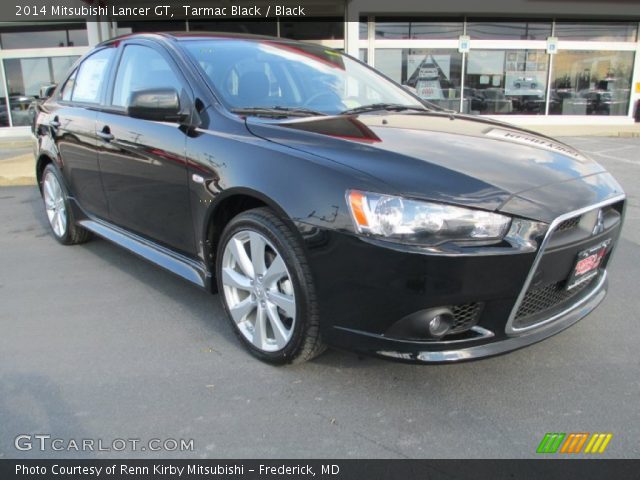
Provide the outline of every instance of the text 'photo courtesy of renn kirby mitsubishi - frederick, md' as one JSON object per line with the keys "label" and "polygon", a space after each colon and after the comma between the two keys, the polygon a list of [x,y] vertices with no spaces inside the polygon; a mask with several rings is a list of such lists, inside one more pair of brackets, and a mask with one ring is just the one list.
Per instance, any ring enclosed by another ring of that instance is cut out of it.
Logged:
{"label": "text 'photo courtesy of renn kirby mitsubishi - frederick, md'", "polygon": [[317,477],[330,479],[390,478],[636,478],[640,453],[637,299],[640,246],[640,4],[623,0],[436,2],[361,0],[191,0],[187,2],[40,0],[0,7],[0,435],[0,478],[203,478],[215,475],[252,479]]}

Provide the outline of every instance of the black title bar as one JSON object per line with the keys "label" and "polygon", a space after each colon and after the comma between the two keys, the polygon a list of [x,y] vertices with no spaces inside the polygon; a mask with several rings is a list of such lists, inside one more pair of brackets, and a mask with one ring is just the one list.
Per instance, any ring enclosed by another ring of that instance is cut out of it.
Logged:
{"label": "black title bar", "polygon": [[361,17],[370,15],[439,17],[448,16],[478,16],[490,18],[509,17],[547,18],[556,17],[566,18],[615,19],[625,20],[640,19],[640,3],[636,0],[561,0],[555,1],[533,0],[449,0],[440,2],[419,0],[313,0],[15,0],[0,2],[0,22],[68,21],[75,20],[100,21],[106,20],[163,21],[191,19],[230,20],[242,21],[255,20],[266,21],[284,18],[301,20],[334,18],[357,22]]}
{"label": "black title bar", "polygon": [[466,479],[516,480],[595,479],[612,478],[617,480],[638,479],[640,460],[602,460],[588,459],[554,460],[548,459],[530,460],[277,460],[43,460],[0,460],[0,476],[1,480],[14,479],[67,480],[96,479],[161,480],[165,479],[198,480],[218,478],[245,480],[289,479],[374,480],[402,479],[407,480]]}

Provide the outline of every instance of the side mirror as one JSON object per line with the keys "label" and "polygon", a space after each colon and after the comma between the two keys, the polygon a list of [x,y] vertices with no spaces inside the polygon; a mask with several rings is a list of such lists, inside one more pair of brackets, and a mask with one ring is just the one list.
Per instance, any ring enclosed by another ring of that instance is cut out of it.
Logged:
{"label": "side mirror", "polygon": [[40,87],[40,91],[39,98],[45,100],[51,97],[53,94],[57,86],[57,84],[48,84]]}
{"label": "side mirror", "polygon": [[129,104],[127,108],[127,115],[134,118],[156,121],[176,122],[182,120],[184,116],[180,109],[180,101],[178,92],[173,88],[156,88],[131,92],[129,100]]}

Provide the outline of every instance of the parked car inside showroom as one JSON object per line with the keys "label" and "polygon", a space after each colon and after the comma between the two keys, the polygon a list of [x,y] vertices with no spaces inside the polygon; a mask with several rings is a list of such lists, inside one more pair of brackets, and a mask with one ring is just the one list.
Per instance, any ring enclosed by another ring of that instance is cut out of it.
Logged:
{"label": "parked car inside showroom", "polygon": [[76,63],[48,100],[40,104],[36,124],[37,177],[54,238],[65,245],[87,242],[95,233],[207,290],[218,291],[232,327],[248,351],[263,361],[279,364],[309,360],[330,346],[412,362],[448,362],[487,357],[523,347],[562,331],[588,314],[603,300],[607,289],[607,267],[622,227],[626,197],[616,180],[596,162],[559,141],[490,119],[439,110],[359,61],[333,49],[276,38],[190,32],[179,34],[135,34],[103,42]]}

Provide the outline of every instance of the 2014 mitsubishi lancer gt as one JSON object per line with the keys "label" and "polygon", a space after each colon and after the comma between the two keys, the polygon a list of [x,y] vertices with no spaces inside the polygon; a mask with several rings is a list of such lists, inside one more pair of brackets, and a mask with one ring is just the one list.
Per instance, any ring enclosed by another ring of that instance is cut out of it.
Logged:
{"label": "2014 mitsubishi lancer gt", "polygon": [[564,143],[496,121],[439,110],[357,60],[328,48],[275,38],[222,34],[136,34],[104,42],[80,59],[40,108],[35,122],[37,177],[54,238],[66,245],[85,242],[95,233],[212,292],[218,291],[233,329],[248,351],[263,361],[279,364],[311,359],[330,346],[412,362],[452,362],[499,354],[537,342],[572,325],[593,310],[607,294],[607,267],[621,230],[626,200],[620,185],[598,164]]}

